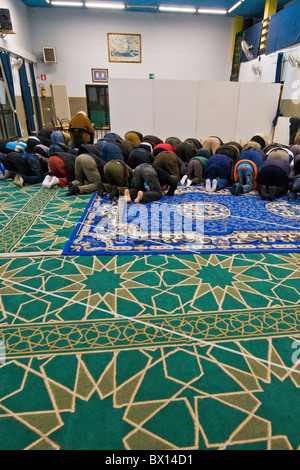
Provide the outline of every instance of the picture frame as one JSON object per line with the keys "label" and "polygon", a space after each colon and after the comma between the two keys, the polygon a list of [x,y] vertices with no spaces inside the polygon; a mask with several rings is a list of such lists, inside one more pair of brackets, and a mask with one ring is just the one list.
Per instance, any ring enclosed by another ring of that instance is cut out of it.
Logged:
{"label": "picture frame", "polygon": [[93,68],[92,71],[92,82],[95,83],[107,83],[108,81],[108,69],[99,69]]}
{"label": "picture frame", "polygon": [[109,62],[138,63],[142,63],[141,50],[141,34],[117,33],[107,33],[108,49],[108,54]]}

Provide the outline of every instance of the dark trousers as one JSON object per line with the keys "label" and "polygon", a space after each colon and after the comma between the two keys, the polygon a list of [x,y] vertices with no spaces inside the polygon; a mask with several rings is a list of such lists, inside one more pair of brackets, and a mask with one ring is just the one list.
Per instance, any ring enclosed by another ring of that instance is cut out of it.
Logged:
{"label": "dark trousers", "polygon": [[190,161],[188,165],[187,172],[188,179],[190,179],[192,183],[193,184],[198,185],[196,184],[200,184],[202,178],[203,172],[202,166],[201,162],[195,159]]}
{"label": "dark trousers", "polygon": [[[135,168],[133,175],[133,180],[132,182],[133,188],[130,189],[130,194],[132,199],[136,198],[138,191],[143,191],[143,197],[141,201],[142,203],[146,203],[155,201],[161,199],[162,195],[163,195],[161,186],[156,172],[153,167],[146,163],[147,164],[142,164]],[[146,191],[145,182],[149,188]]]}
{"label": "dark trousers", "polygon": [[258,185],[257,190],[261,195],[261,186],[266,186],[268,190],[268,188],[276,185],[276,198],[282,197],[283,195],[287,193],[289,180],[288,175],[283,172],[281,168],[271,167],[267,167],[262,169],[261,169],[258,175]]}

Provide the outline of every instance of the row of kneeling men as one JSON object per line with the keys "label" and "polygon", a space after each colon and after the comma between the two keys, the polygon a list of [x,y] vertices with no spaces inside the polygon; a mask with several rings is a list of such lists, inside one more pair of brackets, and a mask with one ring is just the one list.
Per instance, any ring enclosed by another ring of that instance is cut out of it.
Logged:
{"label": "row of kneeling men", "polygon": [[[169,196],[173,195],[179,184],[188,186],[203,184],[206,192],[213,192],[225,188],[230,188],[232,194],[238,196],[256,189],[263,199],[272,200],[288,194],[288,200],[295,200],[300,190],[300,144],[295,144],[288,147],[279,143],[268,143],[266,136],[258,132],[242,145],[237,142],[223,142],[220,137],[208,136],[202,144],[197,138],[188,138],[183,141],[175,137],[170,137],[164,141],[156,136],[148,135],[144,136],[138,131],[128,131],[122,139],[118,134],[109,133],[95,143],[82,143],[76,148],[72,146],[64,133],[51,130],[44,130],[30,137],[25,141],[0,141],[0,180],[12,180],[16,186],[22,187],[26,184],[42,184],[46,190],[55,186],[66,187],[68,196],[97,192],[101,197],[106,193],[111,201],[125,195],[128,202],[132,201],[145,203],[158,200],[163,196],[164,192]],[[48,132],[46,142],[44,136]]]}

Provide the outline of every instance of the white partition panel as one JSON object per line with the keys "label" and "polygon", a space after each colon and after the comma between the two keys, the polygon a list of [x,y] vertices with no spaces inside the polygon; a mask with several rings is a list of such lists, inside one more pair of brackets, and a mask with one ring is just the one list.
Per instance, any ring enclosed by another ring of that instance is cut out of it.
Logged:
{"label": "white partition panel", "polygon": [[273,133],[273,126],[272,122],[276,115],[279,100],[281,84],[277,83],[260,83],[244,82],[240,84],[240,94],[235,137],[235,140],[240,139],[244,142],[250,139],[257,132],[263,133],[268,137],[269,141],[272,141]]}
{"label": "white partition panel", "polygon": [[277,124],[274,131],[273,141],[280,144],[289,146],[290,138],[290,117],[286,117],[280,116],[277,121]]}
{"label": "white partition panel", "polygon": [[131,79],[109,79],[109,95],[110,109],[111,131],[116,133],[123,138],[126,132],[135,130],[144,134],[153,134],[153,80]]}
{"label": "white partition panel", "polygon": [[153,133],[164,140],[168,137],[175,136],[182,140],[190,137],[196,139],[197,97],[198,81],[184,80],[180,81],[176,80],[154,80],[154,126]]}
{"label": "white partition panel", "polygon": [[118,133],[122,138],[127,131],[135,130],[140,132],[144,135],[153,134],[164,140],[168,137],[174,136],[182,139],[193,137],[203,140],[210,135],[215,135],[219,137],[225,142],[232,140],[246,142],[257,132],[265,133],[272,142],[273,127],[272,123],[276,114],[280,93],[280,84],[274,83],[230,82],[174,80],[122,79],[109,79],[109,91],[111,126],[111,131]]}
{"label": "white partition panel", "polygon": [[212,135],[220,137],[225,142],[235,139],[236,119],[239,101],[239,94],[240,84],[237,82],[214,82],[200,81],[198,84],[198,98],[197,121],[197,136],[203,140],[207,137]]}

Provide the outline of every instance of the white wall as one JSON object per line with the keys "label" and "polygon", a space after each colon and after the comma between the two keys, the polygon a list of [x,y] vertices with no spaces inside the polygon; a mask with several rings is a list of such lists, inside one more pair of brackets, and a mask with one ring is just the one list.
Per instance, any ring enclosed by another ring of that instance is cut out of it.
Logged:
{"label": "white wall", "polygon": [[[231,69],[231,51],[234,19],[197,15],[139,12],[115,12],[57,8],[33,8],[31,22],[34,29],[33,44],[34,53],[39,58],[38,74],[46,74],[47,78],[46,84],[47,94],[50,94],[50,83],[67,84],[70,97],[85,97],[85,84],[92,84],[91,68],[108,68],[110,78],[148,79],[150,73],[154,73],[156,79],[197,80],[229,80]],[[124,33],[140,33],[142,41],[142,64],[111,63],[108,61],[107,32]],[[57,55],[58,65],[42,64],[42,46],[55,46]]]}

